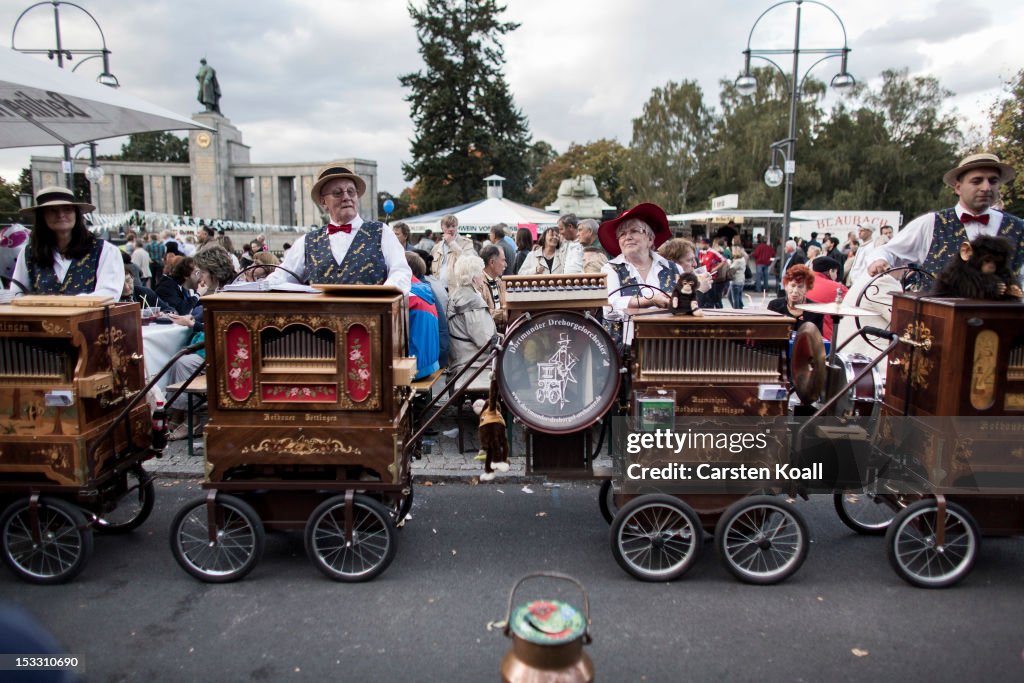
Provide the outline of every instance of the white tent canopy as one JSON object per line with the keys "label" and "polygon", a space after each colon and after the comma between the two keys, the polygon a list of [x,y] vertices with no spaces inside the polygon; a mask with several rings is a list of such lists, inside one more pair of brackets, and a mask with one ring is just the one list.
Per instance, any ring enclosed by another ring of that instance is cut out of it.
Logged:
{"label": "white tent canopy", "polygon": [[479,201],[404,219],[412,232],[421,232],[429,228],[435,232],[440,229],[440,221],[443,216],[453,214],[459,219],[459,233],[487,232],[495,224],[503,223],[512,227],[526,224],[535,225],[541,228],[556,226],[558,215],[515,202],[504,198],[490,197]]}
{"label": "white tent canopy", "polygon": [[113,89],[59,68],[55,64],[30,57],[9,49],[0,49],[0,149],[64,144],[70,145],[143,132],[186,129],[210,129],[185,117],[121,91]]}

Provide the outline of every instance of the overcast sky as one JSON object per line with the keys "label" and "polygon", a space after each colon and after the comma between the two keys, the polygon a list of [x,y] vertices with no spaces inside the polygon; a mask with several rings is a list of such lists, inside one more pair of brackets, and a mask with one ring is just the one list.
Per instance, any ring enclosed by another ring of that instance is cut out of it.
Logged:
{"label": "overcast sky", "polygon": [[[145,0],[76,0],[97,18],[112,54],[110,66],[125,91],[186,115],[199,110],[195,75],[203,55],[216,70],[222,91],[221,112],[241,129],[254,162],[326,161],[334,158],[355,157],[377,160],[381,189],[397,194],[408,184],[402,177],[401,162],[408,159],[412,127],[398,76],[422,68],[413,27],[404,0]],[[534,139],[548,141],[561,153],[571,143],[614,137],[628,146],[632,119],[638,116],[652,89],[672,80],[694,79],[703,87],[706,102],[717,106],[720,78],[734,79],[741,70],[748,35],[759,15],[774,3],[767,0],[631,0],[508,0],[503,19],[522,23],[505,41],[507,78],[516,103],[527,116]],[[965,123],[987,132],[987,111],[1021,63],[1024,4],[1018,0],[835,0],[828,3],[845,24],[851,54],[848,68],[859,81],[876,82],[882,69],[907,67],[912,74],[932,74],[957,95],[949,101]],[[754,49],[793,47],[795,4],[774,9],[760,21],[750,43]],[[841,46],[843,37],[837,20],[820,5],[804,4],[801,48]],[[53,12],[46,3],[25,15],[13,39],[18,49],[54,46]],[[96,27],[79,11],[65,4],[61,12],[61,31],[65,47],[89,49],[100,44]],[[0,176],[13,181],[32,155],[60,155],[59,147],[0,150]],[[0,39],[7,46],[17,17],[32,1],[7,0],[0,9]],[[830,60],[814,68],[813,75],[827,82],[838,69],[839,60]],[[82,66],[77,72],[93,79],[101,70],[98,58]],[[115,153],[124,139],[101,144],[101,152]]]}

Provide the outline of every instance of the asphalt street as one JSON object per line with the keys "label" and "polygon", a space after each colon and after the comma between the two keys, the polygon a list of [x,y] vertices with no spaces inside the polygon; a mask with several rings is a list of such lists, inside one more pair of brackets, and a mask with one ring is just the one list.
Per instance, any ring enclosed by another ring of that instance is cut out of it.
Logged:
{"label": "asphalt street", "polygon": [[[0,574],[0,599],[29,608],[73,653],[84,657],[87,681],[497,681],[500,661],[511,642],[487,624],[503,618],[509,590],[518,578],[532,571],[561,571],[579,579],[590,593],[593,644],[588,647],[599,681],[755,680],[759,681],[1016,680],[1024,679],[1024,543],[1019,539],[986,539],[973,572],[959,587],[938,591],[915,589],[898,578],[887,563],[882,539],[853,535],[834,515],[830,497],[795,503],[806,514],[814,543],[802,570],[781,585],[762,587],[739,584],[720,563],[711,543],[690,572],[674,583],[642,583],[622,572],[610,553],[607,526],[598,512],[596,486],[566,483],[558,487],[522,483],[418,485],[411,520],[399,533],[398,554],[389,569],[371,584],[339,584],[326,579],[306,558],[301,534],[270,534],[261,561],[244,581],[223,585],[201,584],[179,568],[169,551],[168,532],[173,513],[200,492],[197,481],[157,480],[157,508],[147,523],[130,536],[97,537],[92,561],[72,584],[49,587],[24,584],[7,571]],[[580,604],[568,583],[529,582],[515,603],[534,597],[555,597]]]}

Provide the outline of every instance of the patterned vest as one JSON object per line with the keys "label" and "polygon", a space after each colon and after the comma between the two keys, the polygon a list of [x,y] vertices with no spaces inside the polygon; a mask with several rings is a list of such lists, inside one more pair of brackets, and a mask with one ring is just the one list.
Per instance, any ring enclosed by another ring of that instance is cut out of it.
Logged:
{"label": "patterned vest", "polygon": [[384,283],[387,277],[388,271],[382,250],[382,238],[383,222],[364,222],[358,230],[341,264],[335,262],[330,246],[328,233],[323,227],[306,234],[304,259],[305,275],[309,282],[323,284],[350,284],[379,285]]}
{"label": "patterned vest", "polygon": [[[621,289],[619,294],[626,296],[643,295],[644,287],[638,283],[637,279],[629,274],[628,264],[609,262],[619,279]],[[670,296],[675,286],[675,282],[679,272],[677,264],[668,261],[666,265],[662,265],[657,277],[659,287]],[[617,345],[623,344],[624,320],[606,320],[602,323]],[[651,294],[650,289],[646,289],[647,293]]]}
{"label": "patterned vest", "polygon": [[[937,275],[951,258],[958,257],[959,247],[964,241],[968,241],[966,230],[956,214],[955,208],[948,208],[936,212],[935,226],[930,250],[922,268],[933,275]],[[995,235],[1008,239],[1013,246],[1013,257],[1011,268],[1015,275],[1019,275],[1022,264],[1022,248],[1024,248],[1024,221],[1007,213],[1003,213],[1003,219]]]}
{"label": "patterned vest", "polygon": [[31,242],[26,248],[26,265],[30,287],[34,293],[67,295],[88,294],[96,289],[98,265],[104,244],[104,240],[96,240],[89,254],[72,262],[62,282],[58,282],[52,266],[42,266],[36,263],[32,256],[32,247]]}

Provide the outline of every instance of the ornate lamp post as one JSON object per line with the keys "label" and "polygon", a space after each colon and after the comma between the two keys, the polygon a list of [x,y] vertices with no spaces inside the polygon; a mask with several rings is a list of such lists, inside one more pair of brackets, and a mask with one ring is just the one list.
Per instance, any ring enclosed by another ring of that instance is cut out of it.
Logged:
{"label": "ornate lamp post", "polygon": [[[64,69],[64,60],[72,61],[75,55],[90,55],[75,66],[72,71],[91,59],[102,58],[103,70],[96,80],[100,83],[115,88],[120,87],[117,78],[110,72],[109,59],[110,52],[107,47],[102,29],[93,15],[85,9],[77,4],[60,0],[49,0],[31,5],[20,14],[13,27],[11,37],[11,48],[22,53],[33,54],[46,54],[51,60],[56,59],[59,67]],[[65,5],[81,11],[93,22],[99,32],[102,47],[89,49],[67,48],[63,46],[60,25],[60,5]],[[55,36],[55,48],[32,48],[18,47],[15,42],[18,27],[23,18],[33,10],[47,5],[52,6]],[[90,143],[91,163],[85,177],[92,183],[98,183],[102,177],[103,172],[96,162],[96,143]],[[73,189],[73,164],[70,147],[65,144],[63,169],[65,176],[65,184],[69,189]]]}
{"label": "ornate lamp post", "polygon": [[[816,0],[783,0],[765,10],[754,23],[748,37],[747,48],[743,52],[745,59],[744,74],[735,80],[735,87],[740,94],[750,96],[757,90],[757,82],[750,70],[750,62],[753,57],[771,63],[782,75],[790,92],[789,130],[787,138],[771,144],[772,162],[764,177],[765,183],[772,188],[784,183],[784,197],[782,245],[789,239],[792,200],[793,178],[796,168],[797,107],[805,81],[811,70],[825,60],[837,57],[841,59],[841,69],[832,79],[830,85],[839,92],[846,92],[855,85],[855,79],[847,72],[847,59],[850,49],[847,44],[845,26],[837,13],[827,5]],[[820,6],[832,14],[842,30],[843,38],[843,47],[800,49],[801,13],[803,4]],[[760,21],[772,11],[785,5],[796,5],[794,48],[773,49],[751,48],[751,41]],[[800,54],[823,55],[807,68],[802,78],[798,78]],[[789,75],[771,56],[791,54],[793,60],[792,71]],[[783,162],[782,168],[777,164],[780,156]]]}

